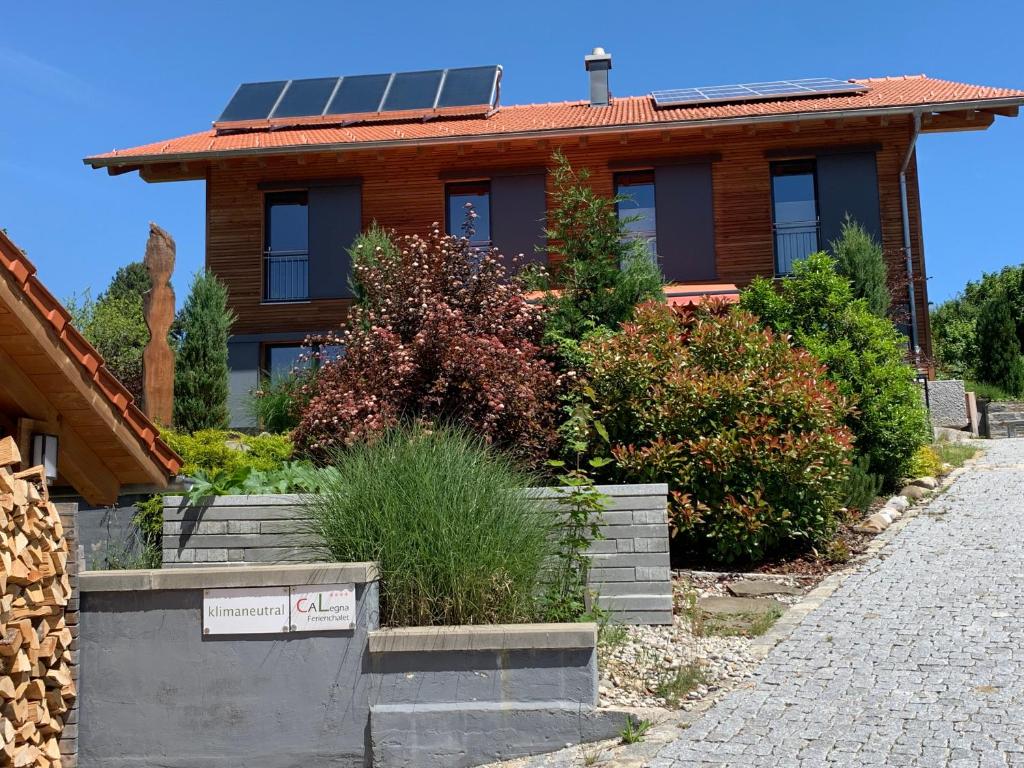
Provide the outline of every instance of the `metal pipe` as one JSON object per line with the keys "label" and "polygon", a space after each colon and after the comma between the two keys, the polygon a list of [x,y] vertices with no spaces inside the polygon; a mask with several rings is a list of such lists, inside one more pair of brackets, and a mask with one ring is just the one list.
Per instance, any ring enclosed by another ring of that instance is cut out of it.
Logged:
{"label": "metal pipe", "polygon": [[906,176],[906,171],[914,154],[917,140],[921,130],[921,112],[916,110],[913,114],[913,131],[910,143],[899,173],[899,179],[905,261],[905,266],[908,282],[908,296],[910,307],[910,341],[916,357],[920,352],[913,264]]}

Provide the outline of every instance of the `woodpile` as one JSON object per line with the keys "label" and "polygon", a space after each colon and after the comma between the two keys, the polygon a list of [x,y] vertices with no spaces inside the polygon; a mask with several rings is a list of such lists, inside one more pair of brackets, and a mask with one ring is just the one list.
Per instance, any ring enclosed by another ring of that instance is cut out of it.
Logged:
{"label": "woodpile", "polygon": [[0,766],[36,766],[51,768],[68,764],[62,760],[59,738],[77,693],[72,672],[74,654],[72,629],[66,625],[65,610],[72,596],[69,569],[69,547],[57,509],[49,500],[43,466],[17,472],[12,468],[21,458],[12,437],[0,439],[0,620]]}

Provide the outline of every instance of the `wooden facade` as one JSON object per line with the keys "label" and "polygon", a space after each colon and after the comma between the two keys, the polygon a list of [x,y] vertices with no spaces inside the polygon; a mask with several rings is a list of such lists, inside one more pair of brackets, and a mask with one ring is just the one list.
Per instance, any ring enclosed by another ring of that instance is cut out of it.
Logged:
{"label": "wooden facade", "polygon": [[[363,227],[374,221],[405,234],[424,232],[432,223],[445,221],[445,185],[454,178],[484,177],[502,169],[535,168],[550,164],[551,151],[559,148],[576,167],[588,167],[596,191],[612,196],[615,172],[646,168],[657,162],[694,157],[712,157],[715,257],[718,281],[746,285],[757,275],[773,276],[775,272],[770,164],[774,160],[862,146],[876,152],[882,243],[895,275],[905,275],[899,172],[914,133],[910,116],[705,128],[681,127],[554,139],[494,140],[494,136],[432,146],[364,149],[215,160],[146,169],[143,174],[152,181],[189,177],[207,180],[207,266],[227,284],[237,320],[233,332],[240,335],[272,334],[277,342],[336,327],[344,318],[347,300],[333,299],[286,303],[263,302],[264,190],[267,185],[300,186],[340,179],[361,179]],[[927,290],[916,160],[912,157],[907,172],[910,225],[921,350],[930,352]]]}

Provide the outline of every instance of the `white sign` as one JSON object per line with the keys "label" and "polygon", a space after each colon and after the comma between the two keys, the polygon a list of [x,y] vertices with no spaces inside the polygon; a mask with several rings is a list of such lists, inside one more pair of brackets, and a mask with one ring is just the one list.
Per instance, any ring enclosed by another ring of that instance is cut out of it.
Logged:
{"label": "white sign", "polygon": [[209,635],[280,633],[289,631],[289,587],[267,587],[259,588],[204,589],[203,612],[203,633]]}
{"label": "white sign", "polygon": [[297,632],[352,629],[355,625],[355,590],[353,584],[336,584],[334,585],[317,585],[313,587],[292,587],[290,602],[291,630]]}

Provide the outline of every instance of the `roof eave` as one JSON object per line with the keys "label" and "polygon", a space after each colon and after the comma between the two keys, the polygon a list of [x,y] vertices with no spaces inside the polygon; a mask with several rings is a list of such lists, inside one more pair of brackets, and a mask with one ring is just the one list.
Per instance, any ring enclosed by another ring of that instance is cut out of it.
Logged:
{"label": "roof eave", "polygon": [[613,134],[627,132],[662,131],[673,128],[697,128],[865,117],[879,117],[929,112],[942,112],[1024,106],[1024,95],[991,99],[927,103],[873,108],[860,108],[790,113],[614,125],[547,129],[498,133],[362,142],[346,142],[208,151],[125,156],[96,156],[83,158],[83,162],[95,169],[119,169],[113,172],[130,172],[151,164],[224,159],[242,157],[315,153],[357,149],[378,149],[394,147],[456,144],[470,142],[507,141],[521,139],[571,137],[596,134]]}

